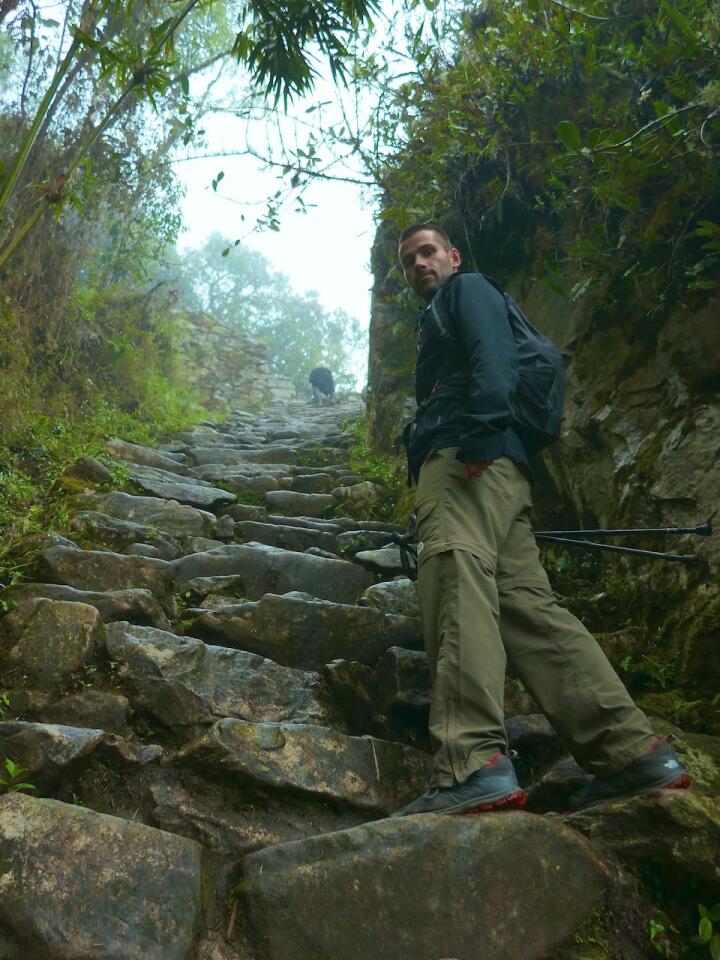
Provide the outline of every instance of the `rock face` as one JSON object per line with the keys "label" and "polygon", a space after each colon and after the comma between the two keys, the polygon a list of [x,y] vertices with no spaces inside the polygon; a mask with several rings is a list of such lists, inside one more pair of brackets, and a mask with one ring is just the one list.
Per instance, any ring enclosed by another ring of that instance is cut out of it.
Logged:
{"label": "rock face", "polygon": [[[606,880],[597,858],[575,833],[554,822],[520,813],[497,817],[458,818],[430,816],[385,821],[295,843],[273,847],[248,856],[245,865],[245,887],[249,913],[259,952],[270,960],[353,960],[359,956],[377,960],[415,960],[419,957],[454,957],[470,960],[543,960],[600,901]],[[358,905],[349,915],[347,903]],[[310,914],[313,924],[302,922]]]}
{"label": "rock face", "polygon": [[[506,679],[506,727],[521,782],[537,815],[388,818],[390,813],[428,788],[431,766],[429,735],[430,677],[421,642],[415,584],[396,574],[396,549],[385,549],[398,525],[364,518],[381,489],[348,467],[355,435],[341,426],[361,409],[353,398],[326,409],[285,402],[258,415],[235,410],[223,424],[203,423],[155,449],[112,442],[132,493],[110,490],[103,471],[67,478],[70,540],[54,531],[22,542],[43,582],[21,582],[0,593],[0,960],[356,960],[527,960],[586,960],[592,943],[592,960],[652,960],[658,944],[648,941],[648,924],[663,910],[668,916],[663,950],[679,955],[698,902],[718,903],[720,740],[657,721],[657,734],[671,735],[696,784],[696,793],[666,793],[609,804],[562,819],[568,797],[584,776],[519,681]],[[655,671],[641,632],[608,623],[601,638],[615,662]],[[340,516],[331,490],[357,515]],[[232,503],[236,491],[253,503]]]}
{"label": "rock face", "polygon": [[13,794],[0,799],[0,859],[4,867],[0,879],[0,920],[21,955],[59,960],[149,960],[192,960],[194,939],[202,917],[201,882],[202,847],[183,838],[50,799],[36,799]]}

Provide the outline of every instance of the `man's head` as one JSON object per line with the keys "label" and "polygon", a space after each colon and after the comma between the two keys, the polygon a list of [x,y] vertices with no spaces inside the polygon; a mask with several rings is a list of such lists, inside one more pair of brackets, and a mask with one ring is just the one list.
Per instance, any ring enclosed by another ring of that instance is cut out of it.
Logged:
{"label": "man's head", "polygon": [[403,231],[400,237],[398,254],[407,282],[422,300],[429,304],[437,290],[444,281],[459,269],[461,262],[460,252],[453,246],[447,233],[437,225],[428,222],[412,224]]}

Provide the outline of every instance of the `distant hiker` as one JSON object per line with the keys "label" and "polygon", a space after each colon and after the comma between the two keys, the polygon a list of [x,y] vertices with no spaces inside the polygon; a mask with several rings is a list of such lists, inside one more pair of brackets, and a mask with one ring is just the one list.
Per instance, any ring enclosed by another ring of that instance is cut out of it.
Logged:
{"label": "distant hiker", "polygon": [[554,348],[530,326],[518,327],[521,310],[480,273],[459,273],[461,258],[445,231],[429,222],[409,226],[400,236],[399,257],[408,284],[426,305],[418,311],[416,384],[417,414],[407,436],[409,469],[417,484],[416,501],[419,605],[433,688],[429,727],[435,751],[431,789],[395,814],[479,812],[494,809],[523,807],[526,798],[517,781],[504,730],[503,703],[506,658],[576,759],[592,777],[569,801],[574,810],[612,798],[689,785],[689,779],[669,742],[657,739],[646,717],[635,705],[596,641],[576,618],[557,603],[541,563],[530,523],[531,493],[528,449],[546,444],[553,432],[552,405],[562,406],[562,371],[554,389],[551,369],[545,380],[533,379],[533,363],[549,366]]}
{"label": "distant hiker", "polygon": [[326,367],[321,365],[314,368],[309,375],[309,381],[312,387],[313,394],[313,398],[312,402],[317,405],[322,405],[323,400],[327,400],[331,404],[335,402],[335,387],[332,372]]}

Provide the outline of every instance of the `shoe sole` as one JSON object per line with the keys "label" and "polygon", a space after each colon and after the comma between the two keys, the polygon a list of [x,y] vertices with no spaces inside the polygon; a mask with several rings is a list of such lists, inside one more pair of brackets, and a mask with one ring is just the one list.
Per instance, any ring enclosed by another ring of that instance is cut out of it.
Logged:
{"label": "shoe sole", "polygon": [[477,800],[471,800],[440,812],[461,815],[470,815],[502,810],[523,809],[527,801],[527,794],[522,789],[508,794],[499,796],[491,800],[486,800],[483,804],[478,804]]}
{"label": "shoe sole", "polygon": [[677,779],[662,783],[649,786],[633,791],[621,794],[616,797],[610,797],[597,800],[578,808],[568,810],[565,815],[571,815],[601,804],[610,802],[620,799],[624,799],[651,794],[665,790],[676,790],[689,788],[692,784],[691,777],[687,774],[683,774]]}

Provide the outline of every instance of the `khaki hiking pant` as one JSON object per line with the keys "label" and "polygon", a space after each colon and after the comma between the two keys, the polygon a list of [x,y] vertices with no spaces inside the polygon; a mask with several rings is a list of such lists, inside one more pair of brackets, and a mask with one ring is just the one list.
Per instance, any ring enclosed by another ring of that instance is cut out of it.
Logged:
{"label": "khaki hiking pant", "polygon": [[433,683],[433,692],[429,726],[435,752],[433,784],[443,787],[460,782],[508,747],[503,722],[504,679],[508,657],[521,680],[583,769],[599,776],[611,776],[651,748],[655,737],[644,714],[636,706],[595,640],[575,617],[556,602],[541,563],[529,520],[531,504],[530,484],[515,462],[501,457],[475,479],[467,480],[464,465],[455,458],[458,447],[432,452],[421,469],[416,498],[418,554],[418,591],[423,632]]}

